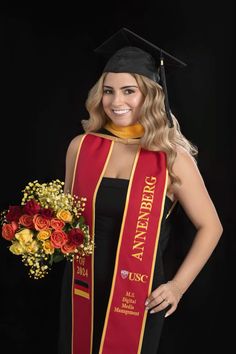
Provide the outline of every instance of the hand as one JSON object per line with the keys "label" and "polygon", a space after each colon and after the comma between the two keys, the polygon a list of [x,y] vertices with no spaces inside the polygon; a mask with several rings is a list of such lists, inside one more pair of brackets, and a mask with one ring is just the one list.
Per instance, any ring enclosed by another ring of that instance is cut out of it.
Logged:
{"label": "hand", "polygon": [[170,306],[172,307],[166,312],[165,317],[166,317],[170,315],[175,311],[180,300],[182,296],[182,292],[176,284],[174,280],[171,280],[166,283],[161,285],[151,293],[147,300],[146,299],[145,305],[147,310],[151,309],[150,313],[155,313],[165,309]]}

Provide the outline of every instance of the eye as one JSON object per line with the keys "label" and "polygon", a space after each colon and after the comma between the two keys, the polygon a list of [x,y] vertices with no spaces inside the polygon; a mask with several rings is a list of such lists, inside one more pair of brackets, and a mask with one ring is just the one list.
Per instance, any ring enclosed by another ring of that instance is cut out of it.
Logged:
{"label": "eye", "polygon": [[103,94],[111,94],[112,92],[112,90],[110,89],[104,89],[103,92]]}
{"label": "eye", "polygon": [[124,92],[126,95],[129,95],[135,92],[134,90],[130,89],[125,89]]}

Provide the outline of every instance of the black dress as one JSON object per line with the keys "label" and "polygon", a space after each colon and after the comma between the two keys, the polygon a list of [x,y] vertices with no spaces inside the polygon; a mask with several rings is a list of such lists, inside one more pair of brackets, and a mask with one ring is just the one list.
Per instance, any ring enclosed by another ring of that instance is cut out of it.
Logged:
{"label": "black dress", "polygon": [[[93,354],[98,354],[100,342],[112,280],[116,250],[119,236],[128,185],[129,181],[125,179],[103,177],[97,193],[95,208],[95,242],[94,265],[94,325],[93,348]],[[72,266],[68,261],[65,267],[62,288],[60,322],[59,345],[59,354],[71,354],[71,286]],[[155,269],[154,274],[153,289],[162,283],[166,281],[164,274],[163,263],[163,253],[167,245],[171,227],[171,216],[166,219],[166,216],[173,202],[166,196],[160,234]],[[164,321],[164,311],[154,314],[148,314],[146,323],[143,343],[142,348],[142,354],[157,354],[160,337]]]}

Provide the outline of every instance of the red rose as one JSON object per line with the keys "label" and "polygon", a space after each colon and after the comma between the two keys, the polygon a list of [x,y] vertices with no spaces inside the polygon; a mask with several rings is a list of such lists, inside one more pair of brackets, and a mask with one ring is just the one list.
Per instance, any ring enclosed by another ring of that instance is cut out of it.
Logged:
{"label": "red rose", "polygon": [[68,234],[69,240],[69,241],[76,246],[78,246],[82,244],[82,242],[83,244],[84,234],[81,229],[77,228],[73,228],[73,230],[72,228]]}
{"label": "red rose", "polygon": [[48,208],[42,208],[39,213],[41,213],[39,214],[47,218],[52,218],[53,214],[54,214],[52,209]]}
{"label": "red rose", "polygon": [[22,206],[12,205],[14,206],[9,206],[9,209],[7,214],[6,215],[6,219],[8,222],[12,222],[13,221],[18,222],[18,221],[20,217],[23,213],[23,211],[21,207]]}
{"label": "red rose", "polygon": [[65,222],[56,218],[52,218],[50,222],[51,227],[56,230],[62,230],[65,225]]}
{"label": "red rose", "polygon": [[33,199],[32,199],[28,201],[27,202],[24,206],[23,209],[26,214],[33,215],[38,214],[41,208],[39,204]]}
{"label": "red rose", "polygon": [[9,241],[13,239],[15,235],[16,228],[14,227],[16,226],[14,222],[13,226],[12,224],[3,224],[2,229],[2,237]]}
{"label": "red rose", "polygon": [[50,221],[49,219],[42,216],[38,214],[37,214],[33,217],[33,221],[35,229],[39,231],[41,230],[45,230],[49,229],[50,225]]}
{"label": "red rose", "polygon": [[58,230],[57,230],[53,232],[52,231],[51,238],[51,242],[53,246],[53,247],[57,248],[61,248],[64,244],[65,245],[68,240],[68,237],[66,233],[62,231]]}
{"label": "red rose", "polygon": [[27,228],[32,228],[34,225],[33,220],[33,216],[25,214],[21,216],[19,220],[19,223]]}

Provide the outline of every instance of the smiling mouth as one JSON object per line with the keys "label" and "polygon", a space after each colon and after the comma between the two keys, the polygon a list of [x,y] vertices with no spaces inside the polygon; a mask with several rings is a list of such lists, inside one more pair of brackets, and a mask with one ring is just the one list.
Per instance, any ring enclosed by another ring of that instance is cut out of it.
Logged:
{"label": "smiling mouth", "polygon": [[126,114],[131,111],[129,110],[131,109],[126,109],[120,110],[122,109],[118,110],[112,110],[113,113],[117,115],[121,115]]}

